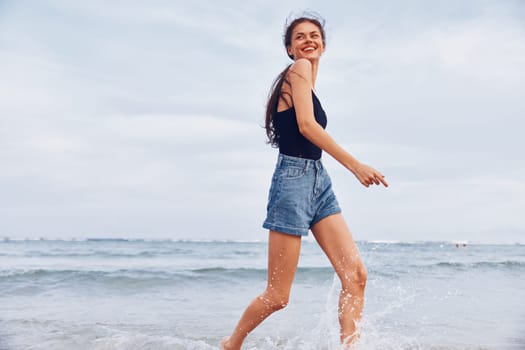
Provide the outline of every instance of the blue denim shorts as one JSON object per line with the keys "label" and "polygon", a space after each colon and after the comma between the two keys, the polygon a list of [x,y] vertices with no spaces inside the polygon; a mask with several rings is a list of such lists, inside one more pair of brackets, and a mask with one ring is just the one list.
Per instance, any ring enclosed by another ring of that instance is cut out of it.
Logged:
{"label": "blue denim shorts", "polygon": [[341,211],[335,195],[332,190],[331,180],[320,160],[306,159],[279,154],[275,170],[273,175],[268,197],[267,216],[263,224],[264,228],[288,234],[307,236],[310,228],[320,220],[330,215],[340,213]]}

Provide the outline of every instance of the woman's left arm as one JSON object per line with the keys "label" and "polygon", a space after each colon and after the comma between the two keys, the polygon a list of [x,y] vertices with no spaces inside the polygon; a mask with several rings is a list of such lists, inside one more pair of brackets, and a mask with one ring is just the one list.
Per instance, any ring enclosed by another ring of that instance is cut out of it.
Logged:
{"label": "woman's left arm", "polygon": [[384,175],[375,169],[367,165],[360,162],[337,143],[317,122],[313,113],[313,107],[311,95],[312,83],[312,73],[311,63],[305,59],[298,59],[291,68],[290,77],[293,103],[295,108],[297,121],[300,133],[306,138],[329,154],[345,167],[352,172],[363,185],[367,187],[373,184],[377,185],[382,184],[387,188],[388,184],[384,179]]}

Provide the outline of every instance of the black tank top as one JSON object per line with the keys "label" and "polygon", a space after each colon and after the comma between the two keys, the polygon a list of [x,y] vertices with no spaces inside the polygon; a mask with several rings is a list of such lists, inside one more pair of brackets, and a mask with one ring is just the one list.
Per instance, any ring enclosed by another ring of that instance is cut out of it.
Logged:
{"label": "black tank top", "polygon": [[[322,150],[303,136],[299,131],[295,109],[294,107],[278,112],[277,111],[274,117],[274,121],[276,132],[278,136],[279,151],[283,154],[291,156],[316,160],[320,159],[322,154]],[[325,128],[327,124],[327,117],[316,95],[312,91],[312,95],[314,114],[316,120],[318,124]]]}

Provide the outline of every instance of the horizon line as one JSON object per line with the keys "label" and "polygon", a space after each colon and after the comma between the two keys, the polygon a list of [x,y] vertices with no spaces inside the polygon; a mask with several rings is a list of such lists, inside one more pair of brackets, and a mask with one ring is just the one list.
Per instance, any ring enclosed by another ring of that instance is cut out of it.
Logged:
{"label": "horizon line", "polygon": [[[156,238],[134,237],[117,237],[113,236],[101,237],[48,237],[30,237],[18,238],[7,236],[0,236],[0,242],[5,242],[14,241],[18,242],[23,241],[37,241],[90,242],[145,242],[201,243],[267,243],[267,239],[242,240],[225,238],[219,239],[212,239],[208,238],[198,239],[176,238],[164,238],[160,237]],[[373,239],[357,239],[356,243],[375,244],[439,244],[482,245],[525,245],[525,241],[511,240],[489,241],[480,241],[460,239],[448,240],[395,240]],[[312,239],[304,238],[303,243],[317,243]]]}

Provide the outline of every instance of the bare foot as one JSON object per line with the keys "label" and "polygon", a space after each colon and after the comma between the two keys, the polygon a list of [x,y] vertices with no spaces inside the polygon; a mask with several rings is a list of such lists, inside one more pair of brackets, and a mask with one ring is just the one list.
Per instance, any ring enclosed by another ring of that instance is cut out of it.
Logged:
{"label": "bare foot", "polygon": [[230,350],[229,342],[230,336],[227,336],[222,339],[220,344],[221,346],[221,350]]}

